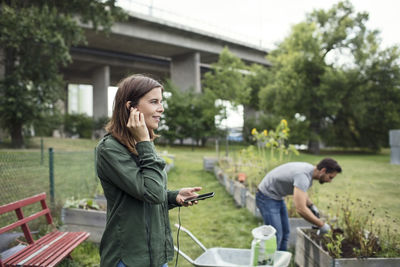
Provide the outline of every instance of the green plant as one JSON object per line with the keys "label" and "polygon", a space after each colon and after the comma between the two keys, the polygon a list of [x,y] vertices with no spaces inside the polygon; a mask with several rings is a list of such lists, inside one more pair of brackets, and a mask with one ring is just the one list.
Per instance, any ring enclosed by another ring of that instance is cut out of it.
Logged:
{"label": "green plant", "polygon": [[35,135],[38,136],[52,136],[54,130],[55,130],[61,126],[62,122],[62,115],[58,113],[60,112],[55,111],[53,114],[42,114],[38,119],[34,120],[33,125],[35,131]]}
{"label": "green plant", "polygon": [[[286,120],[282,119],[275,129],[270,131],[266,130],[266,129],[259,133],[256,128],[252,129],[252,134],[257,144],[259,155],[262,159],[263,163],[267,169],[271,169],[275,166],[280,164],[285,161],[290,161],[291,155],[293,154],[298,155],[299,153],[292,144],[286,144],[289,136],[290,129]],[[269,161],[267,161],[266,156],[266,151],[268,149],[270,154]]]}
{"label": "green plant", "polygon": [[71,258],[67,258],[61,262],[59,266],[62,267],[76,267],[89,266],[93,267],[95,266],[99,266],[100,260],[99,250],[99,246],[96,244],[89,242],[85,241],[87,242],[84,242],[74,250],[71,254]]}
{"label": "green plant", "polygon": [[262,132],[258,132],[254,127],[251,132],[251,133],[257,145],[257,149],[252,145],[240,150],[238,154],[234,154],[233,159],[228,161],[225,159],[220,160],[219,165],[228,175],[234,179],[236,179],[239,173],[245,173],[247,178],[245,182],[251,192],[254,194],[257,186],[268,171],[278,165],[290,160],[292,154],[299,155],[298,151],[291,145],[286,144],[290,130],[288,126],[287,121],[283,119],[274,130],[263,130]]}
{"label": "green plant", "polygon": [[64,208],[77,208],[89,210],[87,209],[98,210],[100,209],[100,206],[93,200],[95,199],[88,199],[86,198],[82,199],[78,199],[70,198],[65,201]]}
{"label": "green plant", "polygon": [[65,116],[64,127],[66,133],[70,136],[79,135],[79,137],[84,138],[91,138],[94,127],[94,119],[84,114],[66,114]]}
{"label": "green plant", "polygon": [[[387,215],[385,222],[380,224],[376,223],[375,210],[371,205],[371,201],[364,201],[358,197],[355,201],[350,198],[344,198],[338,206],[335,216],[337,219],[335,222],[336,229],[343,230],[343,237],[338,238],[336,235],[336,241],[331,233],[324,238],[325,245],[332,256],[339,257],[339,240],[343,245],[344,241],[347,245],[352,247],[352,257],[357,257],[398,256],[400,255],[400,240],[396,229],[393,229],[390,224],[392,223],[396,224],[395,220],[391,221],[389,216]],[[338,194],[335,199],[339,201]]]}
{"label": "green plant", "polygon": [[344,240],[344,236],[341,234],[337,234],[336,236],[332,230],[325,235],[325,238],[328,240],[326,246],[330,255],[334,257],[335,258],[340,258],[342,253],[342,241]]}
{"label": "green plant", "polygon": [[106,116],[101,116],[103,117],[100,117],[96,119],[94,119],[93,124],[94,131],[95,130],[100,130],[104,129],[104,128],[108,122],[109,120],[110,119]]}

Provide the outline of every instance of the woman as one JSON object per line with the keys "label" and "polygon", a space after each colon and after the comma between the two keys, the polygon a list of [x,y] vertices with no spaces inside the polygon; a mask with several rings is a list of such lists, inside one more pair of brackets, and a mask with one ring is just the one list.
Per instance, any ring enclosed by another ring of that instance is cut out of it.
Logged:
{"label": "woman", "polygon": [[107,224],[100,244],[101,266],[158,267],[165,266],[173,257],[173,242],[169,222],[168,209],[183,205],[189,205],[183,203],[186,198],[194,197],[201,188],[200,187],[184,188],[178,191],[167,191],[167,177],[164,171],[165,163],[156,153],[153,142],[156,137],[153,130],[157,129],[164,109],[162,105],[162,96],[163,88],[161,84],[151,78],[141,75],[132,75],[121,81],[115,97],[112,117],[106,128],[107,134],[99,143],[96,149],[97,170],[107,201]]}

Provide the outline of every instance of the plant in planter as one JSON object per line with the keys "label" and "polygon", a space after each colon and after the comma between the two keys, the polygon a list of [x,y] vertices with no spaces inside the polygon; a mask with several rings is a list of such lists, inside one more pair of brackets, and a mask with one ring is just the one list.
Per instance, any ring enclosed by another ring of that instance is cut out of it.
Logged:
{"label": "plant in planter", "polygon": [[76,200],[73,198],[69,198],[71,199],[67,199],[64,205],[64,208],[76,208],[88,210],[100,210],[101,208],[101,206],[92,199],[85,198],[83,199]]}
{"label": "plant in planter", "polygon": [[[369,201],[365,202],[360,199],[354,201],[349,198],[347,198],[339,205],[335,215],[338,219],[335,226],[336,230],[333,234],[333,237],[343,235],[342,243],[342,257],[355,257],[359,258],[372,257],[386,257],[391,255],[400,256],[400,237],[396,230],[390,225],[396,225],[396,220],[392,220],[386,212],[385,218],[375,218],[375,209],[371,207],[371,202]],[[322,240],[323,243],[327,244],[332,243],[328,240]],[[335,199],[340,199],[337,195]],[[382,223],[377,223],[379,219]]]}
{"label": "plant in planter", "polygon": [[343,201],[340,205],[337,205],[337,211],[333,214],[337,218],[332,227],[333,230],[328,234],[323,236],[317,235],[316,230],[308,229],[298,229],[298,240],[296,246],[296,263],[302,266],[376,266],[400,266],[400,237],[396,229],[390,226],[396,225],[396,221],[391,219],[386,213],[385,218],[380,218],[380,224],[375,216],[375,210],[370,208],[370,202],[366,202],[359,199],[354,201],[348,198]]}
{"label": "plant in planter", "polygon": [[258,185],[269,169],[288,161],[289,161],[292,154],[298,154],[298,152],[293,145],[286,145],[290,130],[286,120],[282,120],[275,129],[269,131],[265,129],[261,132],[259,132],[254,128],[251,133],[256,142],[256,146],[250,146],[240,151],[238,155],[231,159],[224,158],[219,160],[219,166],[230,178],[239,179],[239,173],[244,173],[246,176],[244,183],[250,192],[254,194]]}

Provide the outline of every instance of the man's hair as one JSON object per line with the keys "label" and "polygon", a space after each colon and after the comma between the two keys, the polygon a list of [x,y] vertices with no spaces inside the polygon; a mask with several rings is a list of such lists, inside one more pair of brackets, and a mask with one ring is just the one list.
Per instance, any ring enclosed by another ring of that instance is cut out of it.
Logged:
{"label": "man's hair", "polygon": [[319,162],[317,166],[317,169],[320,170],[324,168],[326,168],[326,173],[331,173],[335,172],[340,173],[342,172],[342,169],[340,165],[334,159],[330,158],[325,158]]}

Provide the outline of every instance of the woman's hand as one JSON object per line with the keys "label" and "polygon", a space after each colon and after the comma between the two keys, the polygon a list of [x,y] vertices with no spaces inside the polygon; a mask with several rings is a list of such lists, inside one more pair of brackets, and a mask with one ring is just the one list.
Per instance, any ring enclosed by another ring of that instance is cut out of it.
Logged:
{"label": "woman's hand", "polygon": [[191,188],[181,188],[176,198],[177,203],[184,206],[190,206],[194,204],[197,204],[197,201],[192,202],[184,203],[185,199],[186,199],[198,196],[198,194],[194,192],[200,191],[203,188],[199,187],[195,187]]}
{"label": "woman's hand", "polygon": [[130,110],[130,115],[128,120],[127,125],[126,125],[130,132],[133,136],[136,141],[136,142],[149,141],[150,141],[150,137],[148,129],[146,125],[143,113],[141,113],[135,108],[131,107]]}

